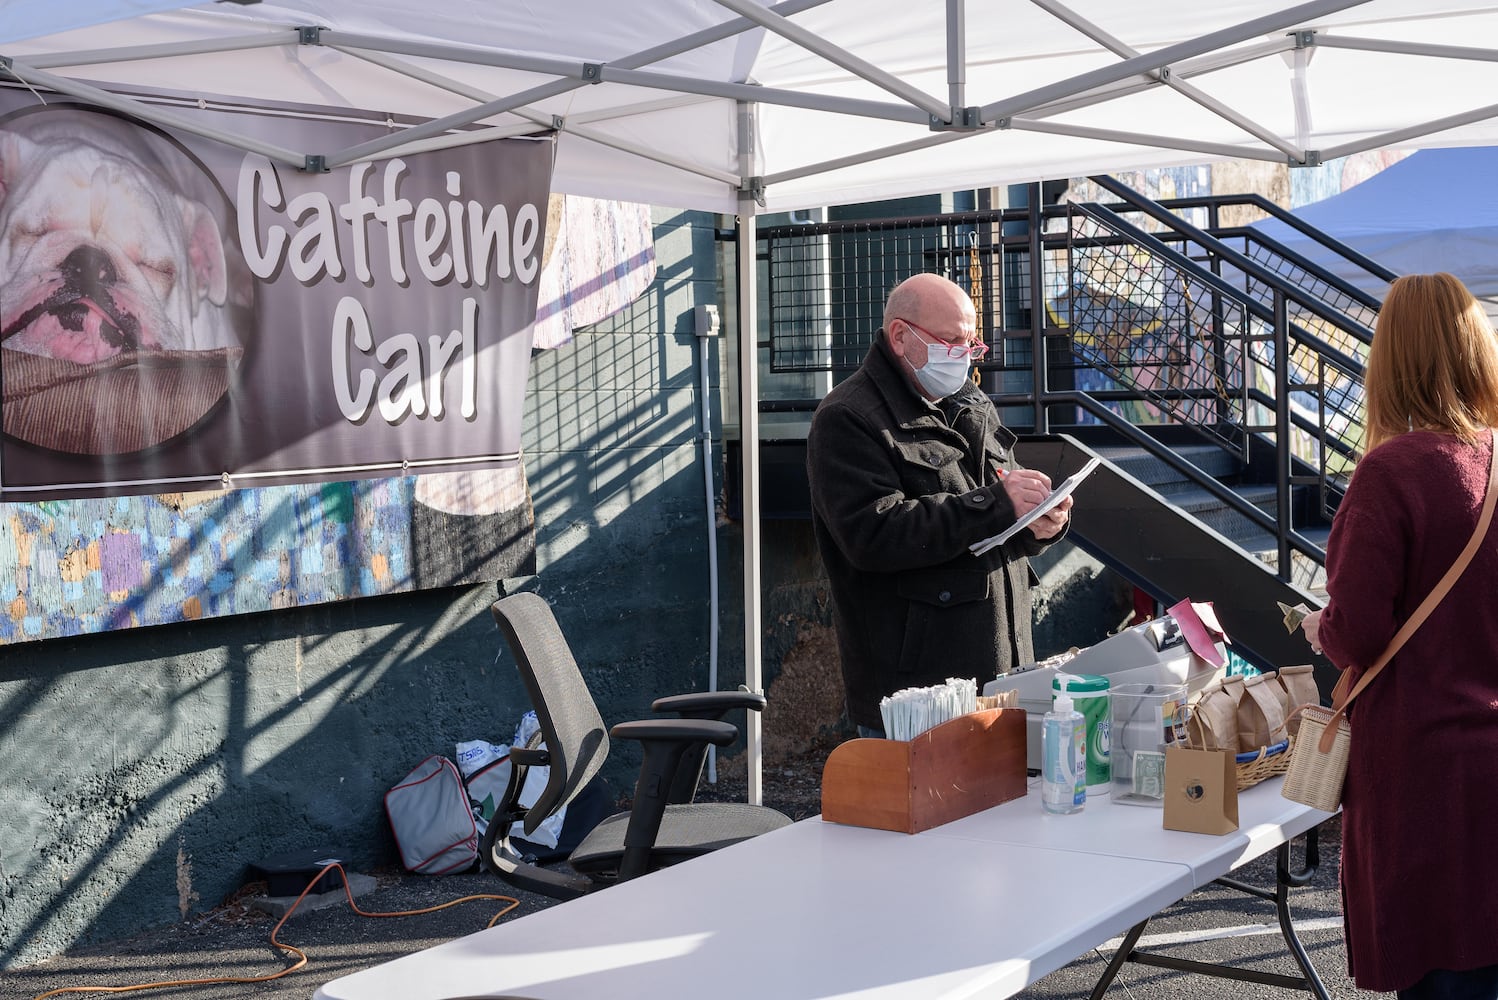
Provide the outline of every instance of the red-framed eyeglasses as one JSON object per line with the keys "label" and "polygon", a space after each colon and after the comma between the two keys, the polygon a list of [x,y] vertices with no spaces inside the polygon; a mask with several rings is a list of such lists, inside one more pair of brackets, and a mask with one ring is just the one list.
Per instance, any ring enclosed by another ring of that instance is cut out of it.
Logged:
{"label": "red-framed eyeglasses", "polygon": [[977,360],[985,356],[989,349],[988,345],[980,340],[959,344],[953,344],[943,340],[909,320],[900,317],[900,321],[924,337],[923,343],[927,343],[928,347],[941,347],[946,349],[949,357],[960,360]]}

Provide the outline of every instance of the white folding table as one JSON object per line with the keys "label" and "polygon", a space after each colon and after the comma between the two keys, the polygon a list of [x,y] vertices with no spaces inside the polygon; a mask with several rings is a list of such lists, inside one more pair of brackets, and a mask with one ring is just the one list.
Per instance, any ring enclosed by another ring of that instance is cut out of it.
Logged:
{"label": "white folding table", "polygon": [[722,1000],[948,1000],[1007,997],[1186,896],[1190,891],[1328,817],[1280,799],[1276,780],[1241,796],[1241,832],[1221,838],[1161,831],[1161,812],[1093,800],[1080,816],[1044,815],[1035,794],[914,836],[808,819],[761,837],[330,982],[316,992],[317,1000],[442,1000],[482,996],[566,1000],[669,998],[709,994]]}
{"label": "white folding table", "polygon": [[1193,888],[1201,887],[1327,820],[1332,815],[1286,800],[1279,792],[1283,779],[1274,778],[1239,793],[1239,830],[1225,835],[1211,836],[1163,829],[1162,808],[1113,803],[1110,795],[1090,796],[1082,812],[1070,815],[1046,814],[1041,805],[1039,779],[1031,779],[1027,797],[964,817],[927,831],[926,837],[975,839],[992,845],[1041,846],[1057,850],[1184,864],[1193,871]]}
{"label": "white folding table", "polygon": [[[997,808],[974,814],[929,831],[929,835],[970,838],[996,845],[1045,845],[1053,849],[1184,864],[1191,869],[1193,890],[1216,882],[1274,903],[1281,932],[1289,952],[1301,970],[1301,976],[1288,976],[1142,952],[1134,947],[1151,918],[1142,919],[1130,929],[1091,995],[1100,999],[1125,961],[1307,991],[1324,1000],[1329,996],[1294,929],[1288,907],[1289,889],[1306,884],[1320,861],[1316,828],[1332,815],[1287,800],[1278,793],[1283,779],[1273,778],[1239,794],[1239,829],[1227,835],[1210,836],[1163,829],[1161,808],[1113,803],[1109,795],[1090,797],[1083,813],[1061,816],[1046,814],[1041,807],[1038,778],[1031,781],[1025,809]],[[1271,850],[1277,851],[1275,888],[1252,886],[1228,877],[1231,871]],[[1306,836],[1304,868],[1298,871],[1291,868],[1290,845],[1295,836]]]}

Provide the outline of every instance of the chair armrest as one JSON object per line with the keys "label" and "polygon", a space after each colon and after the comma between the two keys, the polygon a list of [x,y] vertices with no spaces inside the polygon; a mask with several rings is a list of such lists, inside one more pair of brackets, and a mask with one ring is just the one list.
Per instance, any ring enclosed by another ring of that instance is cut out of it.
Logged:
{"label": "chair armrest", "polygon": [[[720,720],[730,711],[739,708],[755,711],[763,711],[767,701],[763,694],[740,689],[690,693],[658,698],[652,704],[652,710],[658,712],[675,712],[684,718]],[[708,751],[707,742],[702,742],[688,755],[674,777],[668,801],[675,804],[692,803],[704,769]]]}
{"label": "chair armrest", "polygon": [[651,709],[657,712],[675,712],[685,718],[721,718],[727,711],[738,708],[762,711],[766,704],[766,698],[762,693],[736,690],[732,691],[698,692],[662,697],[652,702]]}
{"label": "chair armrest", "polygon": [[731,724],[715,720],[697,719],[663,719],[659,720],[641,720],[619,723],[610,729],[611,737],[619,739],[632,739],[643,743],[658,742],[688,744],[706,741],[718,746],[725,746],[737,739],[738,729]]}
{"label": "chair armrest", "polygon": [[509,755],[513,765],[534,766],[550,766],[550,753],[543,745],[535,748],[514,746],[509,749]]}

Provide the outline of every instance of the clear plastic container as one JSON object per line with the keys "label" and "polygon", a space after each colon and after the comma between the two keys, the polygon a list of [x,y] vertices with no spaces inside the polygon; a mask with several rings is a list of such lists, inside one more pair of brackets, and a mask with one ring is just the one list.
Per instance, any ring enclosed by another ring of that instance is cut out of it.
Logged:
{"label": "clear plastic container", "polygon": [[1112,801],[1124,804],[1164,807],[1164,752],[1167,747],[1185,739],[1187,685],[1183,684],[1119,684],[1110,691],[1111,715],[1109,763],[1112,775]]}

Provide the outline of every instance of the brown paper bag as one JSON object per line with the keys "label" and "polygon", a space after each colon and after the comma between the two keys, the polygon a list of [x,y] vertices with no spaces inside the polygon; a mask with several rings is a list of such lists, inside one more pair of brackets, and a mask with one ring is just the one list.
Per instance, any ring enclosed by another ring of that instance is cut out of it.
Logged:
{"label": "brown paper bag", "polygon": [[1282,691],[1276,678],[1270,675],[1261,674],[1244,678],[1243,694],[1238,703],[1237,721],[1238,729],[1238,752],[1254,751],[1282,740],[1285,732],[1284,709],[1281,700]]}
{"label": "brown paper bag", "polygon": [[1213,835],[1225,834],[1239,829],[1235,755],[1225,751],[1194,750],[1182,747],[1169,747],[1165,753],[1165,793],[1163,825],[1165,829]]}
{"label": "brown paper bag", "polygon": [[1192,708],[1188,722],[1188,745],[1193,748],[1206,750],[1221,749],[1237,752],[1238,744],[1237,711],[1242,692],[1242,676],[1232,675],[1202,690]]}
{"label": "brown paper bag", "polygon": [[1314,677],[1312,664],[1282,667],[1277,672],[1277,677],[1283,692],[1282,700],[1285,710],[1287,730],[1290,737],[1298,734],[1301,719],[1299,714],[1291,715],[1294,710],[1305,704],[1320,704],[1320,693]]}

